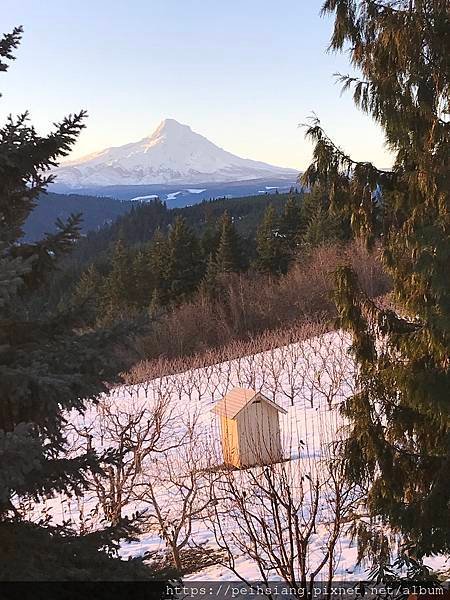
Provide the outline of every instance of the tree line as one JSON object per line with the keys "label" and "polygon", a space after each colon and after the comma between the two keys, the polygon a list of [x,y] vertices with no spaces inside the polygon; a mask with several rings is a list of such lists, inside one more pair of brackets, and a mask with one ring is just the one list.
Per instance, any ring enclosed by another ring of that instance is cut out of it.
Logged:
{"label": "tree line", "polygon": [[158,228],[149,242],[133,246],[126,242],[125,236],[120,236],[99,262],[90,264],[82,273],[75,286],[74,296],[77,301],[90,300],[93,308],[93,317],[103,322],[120,318],[129,318],[143,312],[154,314],[162,308],[177,305],[190,299],[196,291],[203,290],[212,300],[221,294],[221,279],[228,274],[260,273],[276,277],[285,274],[296,261],[322,243],[346,239],[349,226],[329,212],[325,195],[316,191],[310,194],[289,193],[282,207],[272,203],[267,205],[253,235],[245,236],[240,233],[239,219],[226,210],[216,220],[210,219],[197,231],[182,214],[176,215],[174,221],[164,229]]}

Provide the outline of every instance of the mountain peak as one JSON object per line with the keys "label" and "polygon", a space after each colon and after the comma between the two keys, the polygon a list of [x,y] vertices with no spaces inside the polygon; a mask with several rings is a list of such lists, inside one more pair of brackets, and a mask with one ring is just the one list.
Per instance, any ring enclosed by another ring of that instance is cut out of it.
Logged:
{"label": "mountain peak", "polygon": [[191,128],[189,126],[181,123],[175,119],[171,118],[167,118],[162,121],[161,122],[159,126],[162,127],[168,128],[173,127],[186,127]]}
{"label": "mountain peak", "polygon": [[191,128],[187,125],[183,124],[172,118],[167,118],[160,122],[160,123],[156,129],[149,137],[153,139],[158,138],[165,135],[182,134],[183,133],[192,132]]}

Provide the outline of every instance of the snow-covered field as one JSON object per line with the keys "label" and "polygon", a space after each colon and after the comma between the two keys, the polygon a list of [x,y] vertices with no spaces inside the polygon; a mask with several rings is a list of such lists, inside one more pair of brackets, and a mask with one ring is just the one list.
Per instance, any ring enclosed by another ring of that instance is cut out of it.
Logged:
{"label": "snow-covered field", "polygon": [[[96,486],[82,498],[56,498],[32,510],[34,517],[50,512],[55,520],[71,520],[86,530],[97,526],[103,515],[99,494],[107,505],[111,498],[122,499],[122,516],[145,509],[147,517],[146,531],[135,542],[124,542],[121,547],[122,557],[139,556],[166,548],[164,534],[186,548],[200,546],[207,550],[223,549],[223,562],[187,576],[185,580],[236,580],[237,576],[250,580],[260,580],[260,571],[248,548],[255,536],[259,554],[266,558],[265,573],[269,579],[281,579],[280,570],[274,567],[272,554],[282,554],[280,546],[289,546],[288,512],[283,507],[285,498],[292,495],[292,506],[298,520],[300,537],[305,538],[304,567],[309,576],[317,569],[316,579],[327,579],[330,567],[336,580],[364,579],[364,567],[357,565],[357,549],[349,534],[350,515],[360,509],[358,490],[346,488],[339,476],[339,470],[332,462],[344,425],[337,407],[353,392],[354,366],[348,353],[349,338],[341,332],[333,332],[257,354],[154,379],[137,385],[116,388],[95,407],[91,407],[83,416],[71,415],[68,427],[68,438],[75,452],[89,444],[100,450],[113,446],[122,448],[123,464],[120,470],[111,470],[110,479]],[[285,462],[266,468],[260,467],[239,471],[222,471],[218,420],[211,411],[215,403],[236,386],[256,389],[286,409],[287,413],[279,416]],[[252,538],[246,530],[245,506],[250,508],[251,526],[256,528]],[[275,516],[270,494],[271,483],[279,494]],[[337,499],[339,500],[340,524],[336,530]]]}

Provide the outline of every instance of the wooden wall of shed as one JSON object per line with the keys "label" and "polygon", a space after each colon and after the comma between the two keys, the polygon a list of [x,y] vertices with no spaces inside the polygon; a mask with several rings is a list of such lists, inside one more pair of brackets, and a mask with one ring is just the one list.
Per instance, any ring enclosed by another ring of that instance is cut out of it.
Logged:
{"label": "wooden wall of shed", "polygon": [[237,415],[236,419],[239,442],[239,447],[240,465],[247,466],[266,464],[271,464],[282,460],[282,449],[280,432],[278,411],[265,402],[254,402],[247,406]]}
{"label": "wooden wall of shed", "polygon": [[222,451],[225,464],[232,465],[239,467],[240,465],[239,439],[237,426],[237,422],[224,416],[220,416]]}

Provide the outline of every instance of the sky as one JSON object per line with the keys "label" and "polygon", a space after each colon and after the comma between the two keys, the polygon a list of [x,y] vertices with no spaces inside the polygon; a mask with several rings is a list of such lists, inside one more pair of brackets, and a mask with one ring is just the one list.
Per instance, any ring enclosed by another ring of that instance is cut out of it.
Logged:
{"label": "sky", "polygon": [[333,19],[320,17],[321,1],[313,0],[99,0],[0,0],[4,33],[16,25],[24,26],[23,41],[7,73],[1,75],[0,119],[29,109],[32,122],[41,134],[48,132],[54,122],[82,108],[89,112],[87,124],[71,154],[71,159],[109,147],[136,141],[150,134],[164,118],[173,118],[188,125],[218,145],[238,155],[283,166],[305,169],[311,159],[311,144],[305,140],[302,125],[315,112],[330,137],[356,160],[370,160],[380,167],[389,167],[392,162],[379,127],[355,107],[349,93],[342,95],[333,73],[351,73],[348,55],[327,52]]}

